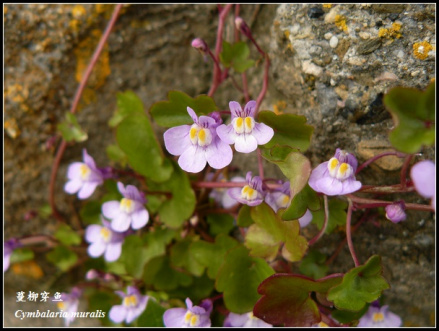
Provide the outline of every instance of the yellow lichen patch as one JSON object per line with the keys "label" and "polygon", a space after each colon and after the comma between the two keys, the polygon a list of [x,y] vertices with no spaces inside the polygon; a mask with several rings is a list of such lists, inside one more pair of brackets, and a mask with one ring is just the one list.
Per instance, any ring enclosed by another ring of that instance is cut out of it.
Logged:
{"label": "yellow lichen patch", "polygon": [[396,22],[395,21],[389,29],[385,28],[380,28],[378,34],[379,37],[381,38],[394,39],[398,39],[402,37],[402,33],[400,32],[403,24]]}
{"label": "yellow lichen patch", "polygon": [[289,30],[285,30],[284,33],[285,38],[288,39],[289,39],[290,33],[290,31]]}
{"label": "yellow lichen patch", "polygon": [[379,37],[382,38],[388,37],[389,33],[389,30],[385,28],[380,28],[378,34]]}
{"label": "yellow lichen patch", "polygon": [[275,114],[277,115],[282,114],[285,109],[287,105],[285,101],[278,101],[277,103],[273,105],[273,109]]}
{"label": "yellow lichen patch", "polygon": [[4,128],[6,132],[10,137],[14,139],[18,137],[20,135],[20,131],[17,124],[16,120],[13,118],[4,122]]}
{"label": "yellow lichen patch", "polygon": [[333,5],[329,3],[325,4],[323,4],[322,7],[324,8],[328,8],[328,9],[332,8]]}
{"label": "yellow lichen patch", "polygon": [[34,279],[38,279],[42,277],[43,276],[43,272],[39,265],[34,261],[32,260],[30,261],[26,261],[18,263],[14,263],[11,268],[14,274],[18,275],[22,275],[34,278]]}
{"label": "yellow lichen patch", "polygon": [[81,5],[75,5],[72,10],[72,14],[75,19],[77,19],[81,17],[86,14],[86,12],[85,8]]}
{"label": "yellow lichen patch", "polygon": [[4,99],[10,100],[14,103],[18,103],[21,109],[26,112],[30,110],[29,106],[25,103],[28,98],[29,94],[29,89],[19,84],[14,84],[9,86],[8,86],[4,92]]}
{"label": "yellow lichen patch", "polygon": [[335,21],[334,21],[336,26],[342,30],[347,33],[348,32],[348,28],[346,24],[346,17],[342,15],[336,15],[335,17]]}
{"label": "yellow lichen patch", "polygon": [[428,57],[428,53],[433,49],[432,45],[426,41],[422,41],[422,42],[415,43],[413,46],[413,53],[415,57],[419,59],[424,60]]}

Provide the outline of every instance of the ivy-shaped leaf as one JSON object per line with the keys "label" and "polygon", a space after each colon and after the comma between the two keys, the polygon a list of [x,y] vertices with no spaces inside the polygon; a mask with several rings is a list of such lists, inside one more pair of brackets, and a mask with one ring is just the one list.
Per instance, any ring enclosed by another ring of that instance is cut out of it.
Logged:
{"label": "ivy-shaped leaf", "polygon": [[115,127],[126,117],[132,114],[144,114],[144,108],[142,100],[132,91],[128,91],[124,92],[117,92],[117,106],[116,110],[114,114],[108,123],[110,127]]}
{"label": "ivy-shaped leaf", "polygon": [[282,161],[284,161],[287,156],[292,152],[298,152],[300,151],[289,146],[288,146],[275,145],[270,148],[262,148],[261,151],[263,157],[267,160],[271,162]]}
{"label": "ivy-shaped leaf", "polygon": [[432,83],[427,87],[426,91],[422,91],[410,88],[396,87],[390,90],[384,97],[384,103],[391,114],[395,123],[395,128],[389,133],[389,139],[391,143],[396,149],[406,153],[415,153],[420,151],[422,145],[430,146],[435,144],[435,83]]}
{"label": "ivy-shaped leaf", "polygon": [[90,201],[85,204],[81,208],[79,213],[82,221],[87,225],[92,224],[98,224],[98,225],[102,224],[101,219],[101,202],[97,201]]}
{"label": "ivy-shaped leaf", "polygon": [[106,151],[107,156],[109,160],[119,163],[122,168],[123,168],[127,165],[128,161],[128,159],[126,155],[123,151],[119,146],[115,144],[112,144],[107,146]]}
{"label": "ivy-shaped leaf", "polygon": [[[330,234],[333,230],[339,226],[344,226],[346,223],[346,219],[347,215],[346,212],[347,206],[347,202],[337,199],[332,199],[328,201],[328,206],[329,216],[328,223],[325,232],[326,234]],[[317,225],[320,230],[323,226],[324,220],[324,210],[320,208],[320,210],[312,212],[313,215],[312,222]]]}
{"label": "ivy-shaped leaf", "polygon": [[78,235],[76,231],[74,231],[71,227],[66,224],[61,224],[58,228],[54,235],[54,237],[60,241],[62,243],[67,246],[75,245],[79,245],[82,241],[81,236]]}
{"label": "ivy-shaped leaf", "polygon": [[251,216],[255,223],[249,227],[245,240],[245,246],[251,250],[251,255],[269,260],[270,261],[274,259],[281,244],[284,243],[284,250],[283,254],[285,258],[292,262],[301,260],[307,249],[308,244],[305,238],[299,234],[300,226],[298,221],[284,222],[279,217],[265,202],[261,204],[251,208]]}
{"label": "ivy-shaped leaf", "polygon": [[326,256],[318,251],[314,250],[308,253],[306,257],[303,258],[299,267],[300,272],[309,277],[315,279],[319,279],[325,277],[329,269],[329,266],[325,264]]}
{"label": "ivy-shaped leaf", "polygon": [[357,312],[355,312],[340,310],[334,309],[336,310],[332,311],[331,316],[341,323],[348,324],[346,323],[351,323],[352,321],[359,320],[367,311],[369,307],[369,304],[366,304],[363,309]]}
{"label": "ivy-shaped leaf", "polygon": [[227,309],[234,313],[241,314],[251,311],[255,303],[260,297],[257,291],[258,286],[262,281],[274,273],[274,271],[263,259],[250,257],[248,251],[245,247],[241,245],[230,250],[225,257],[224,262],[219,271],[215,285],[217,290],[223,293],[224,302]]}
{"label": "ivy-shaped leaf", "polygon": [[321,321],[320,313],[317,304],[312,298],[310,294],[314,292],[325,294],[331,288],[341,282],[341,277],[334,275],[315,281],[305,276],[292,274],[284,274],[278,273],[264,280],[259,286],[258,291],[262,296],[255,305],[253,311],[254,315],[268,323],[275,325],[283,325],[287,327],[309,327]]}
{"label": "ivy-shaped leaf", "polygon": [[381,257],[377,255],[373,255],[365,264],[352,269],[344,275],[342,283],[328,291],[328,299],[334,302],[335,305],[338,309],[350,311],[360,311],[365,305],[379,298],[384,290],[390,287],[388,283],[382,275]]}
{"label": "ivy-shaped leaf", "polygon": [[64,246],[60,245],[61,246],[58,246],[48,253],[46,255],[47,260],[52,263],[60,269],[60,270],[65,271],[69,270],[77,261],[78,260],[78,256],[73,252],[71,250]]}
{"label": "ivy-shaped leaf", "polygon": [[205,241],[198,241],[191,244],[190,250],[190,254],[202,265],[207,268],[207,275],[212,279],[216,279],[218,271],[220,268],[224,260],[224,257],[228,251],[238,245],[238,242],[234,239],[226,235],[222,234],[215,237],[215,243],[209,243]]}
{"label": "ivy-shaped leaf", "polygon": [[203,274],[205,267],[195,258],[190,250],[190,245],[198,240],[198,237],[194,237],[190,238],[187,237],[173,245],[170,251],[170,257],[172,265],[176,267],[181,267],[193,275],[197,276],[201,276]]}
{"label": "ivy-shaped leaf", "polygon": [[196,202],[195,194],[191,186],[191,184],[187,175],[174,161],[170,161],[173,168],[172,176],[166,182],[160,183],[156,183],[148,181],[148,186],[150,190],[155,191],[170,192],[172,196],[166,200],[158,207],[158,211],[161,221],[171,228],[178,228],[192,215],[195,208]]}
{"label": "ivy-shaped leaf", "polygon": [[193,280],[191,276],[185,273],[179,271],[172,267],[170,263],[170,258],[166,256],[160,256],[152,259],[144,266],[143,279],[146,285],[154,286],[155,289],[161,291],[167,291],[175,289],[181,286],[188,286],[192,284]]}
{"label": "ivy-shaped leaf", "polygon": [[66,112],[66,120],[58,125],[57,127],[65,141],[69,142],[71,141],[82,142],[87,141],[88,137],[87,133],[81,129],[79,125],[75,115],[70,112]]}
{"label": "ivy-shaped leaf", "polygon": [[321,207],[320,200],[316,192],[312,190],[307,183],[302,190],[298,193],[295,196],[291,201],[290,205],[282,214],[282,219],[287,220],[298,219],[304,215],[307,209],[314,211],[319,210]]}
{"label": "ivy-shaped leaf", "polygon": [[177,298],[183,300],[189,297],[194,304],[210,296],[214,289],[214,280],[210,279],[207,275],[208,274],[204,274],[200,277],[194,277],[191,285],[184,287],[181,286],[174,290],[168,291],[169,296],[173,298]]}
{"label": "ivy-shaped leaf", "polygon": [[243,42],[237,42],[233,44],[233,45],[223,40],[222,52],[220,54],[220,60],[223,65],[227,68],[233,67],[236,72],[241,73],[245,72],[248,68],[252,67],[255,63],[255,61],[248,58],[250,53],[249,47],[248,47],[247,43]]}
{"label": "ivy-shaped leaf", "polygon": [[142,314],[138,318],[135,323],[137,327],[164,327],[163,319],[163,315],[166,309],[159,304],[155,299],[150,297],[147,304],[146,308]]}
{"label": "ivy-shaped leaf", "polygon": [[109,312],[112,306],[121,304],[121,300],[120,297],[113,293],[98,291],[97,290],[88,288],[86,291],[86,298],[88,298],[88,311],[94,312],[100,310],[105,313],[105,317],[99,319],[100,324],[103,326],[114,326],[114,322],[109,319]]}
{"label": "ivy-shaped leaf", "polygon": [[156,182],[162,182],[169,179],[172,172],[172,168],[169,159],[165,158],[163,152],[152,128],[149,118],[143,114],[133,114],[124,118],[118,126],[116,133],[116,138],[119,146],[126,155],[131,168],[140,174]]}
{"label": "ivy-shaped leaf", "polygon": [[183,92],[179,91],[170,91],[168,94],[168,101],[162,101],[154,103],[151,107],[149,111],[156,123],[161,126],[166,127],[172,127],[187,124],[192,124],[193,122],[187,111],[187,107],[192,108],[198,116],[206,115],[218,109],[214,101],[211,97],[205,95],[201,95],[196,98],[192,98]]}
{"label": "ivy-shaped leaf", "polygon": [[208,215],[206,220],[209,225],[209,232],[212,236],[216,236],[222,233],[227,234],[234,228],[234,219],[231,215],[227,214],[211,214],[209,215]]}
{"label": "ivy-shaped leaf", "polygon": [[255,222],[252,220],[250,212],[251,208],[247,205],[242,205],[242,206],[239,211],[237,219],[237,225],[241,227],[248,227]]}
{"label": "ivy-shaped leaf", "polygon": [[31,260],[34,258],[34,253],[31,249],[27,248],[17,248],[13,250],[10,257],[10,263],[18,263],[26,261]]}
{"label": "ivy-shaped leaf", "polygon": [[278,115],[271,111],[260,111],[258,114],[258,120],[274,129],[274,136],[268,143],[263,146],[265,148],[270,148],[276,145],[287,146],[298,149],[303,153],[307,150],[310,144],[312,134],[314,130],[314,127],[306,124],[306,118],[305,116],[290,114],[280,114]]}

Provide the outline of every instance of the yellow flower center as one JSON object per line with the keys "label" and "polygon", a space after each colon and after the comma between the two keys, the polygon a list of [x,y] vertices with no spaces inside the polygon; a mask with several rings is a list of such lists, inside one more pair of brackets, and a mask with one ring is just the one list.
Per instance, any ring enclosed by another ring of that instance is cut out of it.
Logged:
{"label": "yellow flower center", "polygon": [[378,313],[374,313],[373,316],[373,321],[374,323],[378,323],[384,321],[384,317],[383,313],[379,312]]}
{"label": "yellow flower center", "polygon": [[353,171],[352,167],[348,164],[346,163],[342,163],[338,169],[336,176],[336,178],[343,181],[352,175]]}
{"label": "yellow flower center", "polygon": [[245,185],[241,191],[241,197],[244,199],[249,200],[253,200],[257,198],[257,191],[252,188],[248,185]]}
{"label": "yellow flower center", "polygon": [[191,313],[193,312],[188,311],[185,315],[184,319],[185,323],[192,327],[197,326],[199,321],[199,316],[195,314]]}
{"label": "yellow flower center", "polygon": [[318,327],[329,327],[326,323],[322,322],[319,322],[318,325]]}
{"label": "yellow flower center", "polygon": [[108,228],[104,227],[102,227],[100,231],[100,234],[105,241],[108,242],[110,240],[111,236],[111,232]]}
{"label": "yellow flower center", "polygon": [[58,302],[57,305],[58,308],[62,310],[64,310],[66,306],[64,302]]}
{"label": "yellow flower center", "polygon": [[125,211],[123,212],[129,213],[133,211],[134,207],[134,205],[133,200],[125,198],[123,198],[120,203],[120,210]]}
{"label": "yellow flower center", "polygon": [[82,180],[86,180],[88,179],[91,172],[90,168],[85,164],[82,164],[80,167],[80,175]]}
{"label": "yellow flower center", "polygon": [[287,207],[287,206],[289,202],[290,197],[289,196],[285,194],[281,194],[278,198],[276,202],[279,208],[283,208]]}
{"label": "yellow flower center", "polygon": [[251,117],[246,117],[245,120],[245,132],[247,133],[251,133],[254,127],[255,123],[253,118]]}
{"label": "yellow flower center", "polygon": [[237,134],[247,133],[251,133],[254,127],[255,123],[253,118],[251,117],[246,117],[244,118],[240,117],[236,117],[232,122],[234,129]]}
{"label": "yellow flower center", "polygon": [[194,124],[191,128],[189,134],[191,142],[195,145],[197,144],[202,147],[205,146],[209,145],[212,141],[212,135],[209,129],[202,128],[200,127],[196,124]]}
{"label": "yellow flower center", "polygon": [[123,305],[127,307],[133,307],[137,305],[137,299],[135,295],[131,295],[126,297],[125,297],[123,301]]}
{"label": "yellow flower center", "polygon": [[337,169],[339,165],[339,161],[335,158],[334,157],[330,159],[328,163],[328,169],[331,176],[334,177],[336,176]]}

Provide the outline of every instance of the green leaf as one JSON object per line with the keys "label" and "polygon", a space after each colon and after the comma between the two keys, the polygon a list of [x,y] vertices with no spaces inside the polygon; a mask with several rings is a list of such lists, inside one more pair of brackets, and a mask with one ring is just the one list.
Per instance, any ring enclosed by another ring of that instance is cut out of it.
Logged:
{"label": "green leaf", "polygon": [[[346,212],[347,206],[347,202],[337,199],[333,199],[328,202],[329,217],[327,227],[325,231],[326,234],[329,234],[335,229],[339,226],[345,226],[347,216]],[[318,226],[319,230],[322,228],[324,221],[324,217],[325,217],[323,209],[316,211],[312,212],[313,216],[312,221],[314,223]]]}
{"label": "green leaf", "polygon": [[54,235],[54,237],[60,241],[62,243],[67,246],[75,245],[79,245],[82,241],[81,236],[78,235],[71,227],[66,224],[61,224],[58,228]]}
{"label": "green leaf", "polygon": [[102,224],[101,219],[101,202],[97,201],[89,201],[81,208],[79,213],[82,221],[86,224]]}
{"label": "green leaf", "polygon": [[46,203],[38,209],[38,214],[41,218],[45,219],[49,217],[52,213],[52,211],[51,206],[47,203]]}
{"label": "green leaf", "polygon": [[229,251],[225,257],[224,262],[218,273],[217,279],[215,284],[216,288],[219,292],[223,292],[223,297],[226,308],[232,312],[240,314],[246,313],[252,310],[256,302],[261,297],[257,292],[258,285],[265,279],[275,272],[263,259],[250,257],[247,249],[243,246],[239,245]]}
{"label": "green leaf", "polygon": [[148,187],[153,191],[171,192],[172,197],[163,202],[158,209],[161,221],[171,228],[179,228],[188,218],[192,216],[196,203],[195,195],[187,175],[173,160],[172,163],[174,170],[169,180],[165,182],[161,183],[148,182]]}
{"label": "green leaf", "polygon": [[241,227],[248,227],[255,222],[253,220],[251,217],[250,211],[250,207],[247,205],[243,205],[240,209],[238,215],[237,221],[237,225]]}
{"label": "green leaf", "polygon": [[310,294],[314,292],[325,294],[331,287],[335,286],[341,282],[341,277],[331,276],[315,281],[304,276],[291,274],[275,274],[263,281],[259,286],[258,291],[263,297],[255,304],[253,311],[256,317],[262,318],[266,322],[275,325],[283,325],[287,327],[309,327],[321,321],[319,310],[317,305]]}
{"label": "green leaf", "polygon": [[381,274],[382,274],[381,258],[377,255],[373,255],[365,264],[352,269],[344,275],[343,280],[341,284],[332,288],[328,293],[328,299],[334,302],[337,309],[352,311],[360,311],[365,305],[379,298],[384,290],[390,287],[388,283]]}
{"label": "green leaf", "polygon": [[180,286],[189,286],[193,281],[192,277],[189,275],[176,270],[171,266],[169,257],[165,256],[160,256],[152,259],[144,266],[143,279],[146,285],[154,286],[155,289],[160,291],[161,290],[166,291],[175,289]]}
{"label": "green leaf", "polygon": [[226,68],[233,67],[234,70],[239,73],[243,73],[246,70],[254,65],[256,61],[248,59],[250,52],[248,45],[244,42],[237,42],[232,45],[224,40],[223,43],[222,51],[220,54],[220,61]]}
{"label": "green leaf", "polygon": [[262,153],[261,155],[267,160],[271,162],[282,161],[284,161],[287,156],[292,152],[298,152],[298,150],[293,148],[289,146],[284,146],[276,145],[270,148],[263,148],[261,149]]}
{"label": "green leaf", "polygon": [[17,248],[13,250],[10,257],[10,263],[18,263],[26,261],[31,260],[34,258],[34,253],[31,249],[27,248]]}
{"label": "green leaf", "polygon": [[146,115],[140,114],[133,114],[124,118],[122,122],[117,126],[116,138],[119,145],[122,150],[127,156],[129,165],[138,173],[148,178],[157,182],[163,182],[170,178],[172,171],[172,167],[169,160],[164,158],[163,152],[158,142],[153,130],[149,119]]}
{"label": "green leaf", "polygon": [[306,124],[306,118],[305,116],[290,114],[282,114],[278,115],[271,111],[260,111],[258,114],[258,120],[263,123],[271,127],[275,131],[273,138],[268,143],[263,146],[265,148],[270,148],[276,145],[287,146],[298,149],[303,153],[307,150],[310,144],[312,134],[314,130],[314,127]]}
{"label": "green leaf", "polygon": [[65,141],[69,142],[71,141],[82,142],[87,140],[88,136],[86,132],[81,129],[75,116],[75,115],[70,112],[66,112],[66,120],[58,125],[57,128],[60,132]]}
{"label": "green leaf", "polygon": [[142,100],[132,91],[129,90],[123,93],[119,92],[117,94],[117,106],[116,110],[114,114],[108,123],[110,127],[115,127],[126,117],[133,114],[144,114],[144,108]]}
{"label": "green leaf", "polygon": [[319,279],[324,277],[327,273],[329,269],[329,266],[325,264],[326,256],[318,251],[313,250],[309,252],[305,258],[301,262],[299,269],[301,273],[314,279]]}
{"label": "green leaf", "polygon": [[166,247],[175,237],[177,233],[175,230],[169,229],[164,227],[160,228],[155,228],[154,231],[150,231],[142,237],[143,245],[142,251],[143,257],[145,262],[144,263],[157,256],[164,255],[166,252]]}
{"label": "green leaf", "polygon": [[214,236],[224,233],[224,234],[228,234],[234,227],[234,219],[231,215],[227,214],[211,214],[207,216],[207,222],[209,225],[209,233]]}
{"label": "green leaf", "polygon": [[183,268],[190,273],[196,276],[200,276],[203,274],[205,267],[195,258],[190,250],[190,245],[198,240],[197,236],[190,238],[186,238],[178,242],[172,246],[170,253],[171,264],[174,266]]}
{"label": "green leaf", "polygon": [[73,252],[71,250],[64,246],[60,245],[61,246],[58,246],[48,253],[46,255],[47,260],[52,263],[60,269],[60,270],[65,271],[69,270],[77,261],[78,260],[78,256]]}
{"label": "green leaf", "polygon": [[278,166],[282,172],[287,178],[290,182],[290,188],[291,194],[290,199],[293,199],[305,186],[311,173],[311,166],[310,162],[303,154],[295,152],[291,152],[283,161],[270,161]]}
{"label": "green leaf", "polygon": [[426,91],[422,91],[410,88],[396,87],[390,90],[384,97],[384,103],[391,114],[395,123],[395,128],[389,133],[389,139],[392,145],[397,149],[405,153],[415,153],[420,151],[423,145],[430,146],[434,145],[435,139],[435,82],[428,86]]}
{"label": "green leaf", "polygon": [[353,321],[358,320],[366,313],[369,307],[369,304],[366,304],[363,309],[357,312],[354,312],[339,310],[336,309],[332,311],[331,316],[341,323],[345,324],[350,323]]}
{"label": "green leaf", "polygon": [[109,312],[111,308],[115,305],[121,304],[121,300],[119,296],[115,295],[114,293],[110,293],[101,291],[98,291],[94,289],[87,289],[88,295],[86,296],[88,299],[88,311],[93,312],[100,311],[105,314],[105,318],[99,318],[99,322],[104,326],[114,326],[114,324],[109,318]]}
{"label": "green leaf", "polygon": [[123,151],[118,145],[112,144],[107,146],[106,150],[107,156],[110,160],[118,163],[122,166],[120,167],[124,167],[127,165],[128,159],[126,155]]}
{"label": "green leaf", "polygon": [[207,275],[212,279],[216,279],[218,271],[220,268],[224,260],[224,257],[228,251],[238,245],[238,242],[234,239],[228,236],[222,234],[215,237],[215,243],[209,243],[205,241],[198,241],[191,244],[190,250],[190,254],[202,265],[207,268]]}
{"label": "green leaf", "polygon": [[178,298],[184,300],[189,297],[194,304],[210,296],[214,289],[214,280],[210,279],[205,273],[200,277],[194,277],[193,282],[190,286],[180,287],[174,290],[168,291],[170,297],[174,298]]}
{"label": "green leaf", "polygon": [[183,92],[179,91],[170,91],[168,94],[168,101],[162,101],[154,103],[150,109],[150,113],[157,124],[164,127],[172,127],[187,124],[192,124],[193,122],[187,111],[187,107],[191,107],[198,116],[206,115],[218,109],[214,101],[211,97],[205,95],[201,95],[196,98],[192,98]]}
{"label": "green leaf", "polygon": [[314,211],[319,210],[321,206],[320,205],[320,200],[316,192],[310,188],[310,187],[307,183],[302,190],[296,194],[294,198],[291,201],[290,206],[286,209],[282,215],[282,219],[285,220],[298,219],[304,215],[307,209]]}
{"label": "green leaf", "polygon": [[163,315],[166,309],[159,304],[154,298],[150,298],[144,311],[139,317],[136,322],[136,327],[164,327],[163,319]]}

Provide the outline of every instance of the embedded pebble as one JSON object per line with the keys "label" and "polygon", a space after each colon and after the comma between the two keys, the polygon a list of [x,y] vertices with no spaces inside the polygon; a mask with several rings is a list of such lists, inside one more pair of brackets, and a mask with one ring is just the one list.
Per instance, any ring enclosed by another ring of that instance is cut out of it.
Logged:
{"label": "embedded pebble", "polygon": [[370,34],[367,32],[360,32],[359,34],[360,38],[364,39],[368,39],[370,38]]}
{"label": "embedded pebble", "polygon": [[329,42],[330,47],[332,48],[336,48],[338,44],[338,38],[336,36],[332,36]]}
{"label": "embedded pebble", "polygon": [[324,37],[326,40],[330,40],[333,35],[332,33],[328,32],[329,33],[325,33]]}
{"label": "embedded pebble", "polygon": [[322,72],[323,72],[323,68],[316,65],[310,61],[304,61],[302,66],[302,70],[306,73],[317,77],[321,76]]}

